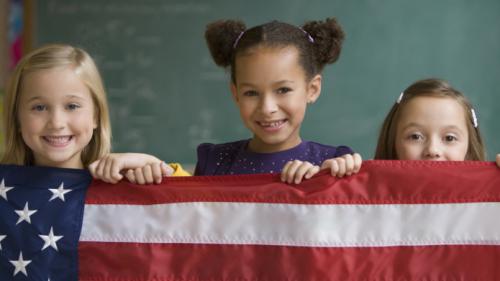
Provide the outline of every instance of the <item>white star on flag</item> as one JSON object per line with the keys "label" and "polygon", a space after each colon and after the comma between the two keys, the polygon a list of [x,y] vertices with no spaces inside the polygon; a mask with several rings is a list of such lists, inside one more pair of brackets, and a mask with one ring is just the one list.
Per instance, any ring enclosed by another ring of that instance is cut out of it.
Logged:
{"label": "white star on flag", "polygon": [[6,201],[7,199],[7,192],[15,187],[11,187],[5,186],[5,184],[4,180],[3,178],[0,184],[0,196],[3,197]]}
{"label": "white star on flag", "polygon": [[31,221],[30,216],[37,212],[37,210],[29,210],[28,206],[28,202],[27,201],[23,210],[18,210],[14,211],[19,215],[19,218],[16,224],[16,225],[22,222],[22,221],[26,221],[31,224]]}
{"label": "white star on flag", "polygon": [[[1,241],[6,238],[6,235],[0,235],[0,242],[1,242]],[[0,244],[0,250],[2,250],[2,248],[1,243]]]}
{"label": "white star on flag", "polygon": [[49,201],[51,201],[54,199],[59,198],[63,201],[65,201],[65,199],[64,195],[69,192],[73,190],[69,189],[64,189],[64,184],[63,181],[57,189],[49,189],[53,194]]}
{"label": "white star on flag", "polygon": [[29,276],[28,275],[26,271],[26,266],[31,263],[31,260],[23,260],[22,252],[20,252],[19,258],[17,261],[13,260],[9,260],[11,261],[9,262],[15,266],[15,268],[13,276],[15,276],[18,272],[22,272],[25,276]]}
{"label": "white star on flag", "polygon": [[56,243],[56,242],[62,238],[64,237],[62,236],[60,236],[54,235],[53,231],[53,227],[51,227],[48,235],[39,235],[44,241],[44,245],[42,248],[42,250],[46,249],[49,245],[50,246],[56,250],[58,250]]}

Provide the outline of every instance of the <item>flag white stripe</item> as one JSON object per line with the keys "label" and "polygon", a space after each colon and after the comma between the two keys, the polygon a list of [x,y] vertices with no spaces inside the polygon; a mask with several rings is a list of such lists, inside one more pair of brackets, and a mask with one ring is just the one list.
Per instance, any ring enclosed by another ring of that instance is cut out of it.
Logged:
{"label": "flag white stripe", "polygon": [[86,205],[80,241],[112,242],[165,243],[243,244],[331,247],[359,247],[373,246],[471,244],[500,245],[500,224],[497,219],[500,214],[500,203],[411,204],[351,205],[318,205],[210,202],[191,202],[153,205]]}

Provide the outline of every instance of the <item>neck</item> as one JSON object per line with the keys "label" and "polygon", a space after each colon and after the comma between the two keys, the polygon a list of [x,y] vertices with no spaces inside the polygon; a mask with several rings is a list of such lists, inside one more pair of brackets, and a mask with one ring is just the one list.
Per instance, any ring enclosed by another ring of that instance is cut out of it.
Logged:
{"label": "neck", "polygon": [[44,161],[37,161],[35,158],[34,165],[36,166],[40,166],[58,168],[77,169],[83,169],[85,168],[82,161],[80,159],[73,161],[56,162]]}
{"label": "neck", "polygon": [[283,143],[272,144],[266,143],[259,139],[254,136],[250,141],[248,145],[248,150],[258,153],[274,153],[284,151],[295,147],[301,143],[302,141],[300,137],[299,136],[293,140]]}

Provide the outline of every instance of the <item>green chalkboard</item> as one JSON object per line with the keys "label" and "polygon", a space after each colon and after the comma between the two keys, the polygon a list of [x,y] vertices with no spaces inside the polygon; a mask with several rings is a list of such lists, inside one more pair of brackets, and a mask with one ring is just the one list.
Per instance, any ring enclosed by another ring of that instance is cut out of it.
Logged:
{"label": "green chalkboard", "polygon": [[231,99],[227,73],[212,62],[203,37],[206,23],[223,18],[243,19],[249,27],[275,19],[299,25],[308,20],[335,16],[343,26],[347,35],[340,61],[324,70],[322,94],[318,102],[309,108],[302,129],[303,138],[334,145],[345,144],[362,153],[365,159],[372,157],[380,124],[392,104],[403,89],[416,80],[429,77],[444,78],[468,96],[475,106],[491,160],[495,152],[500,152],[500,26],[500,0],[473,1],[459,0],[440,1],[362,0],[351,1],[339,0],[310,1],[298,0],[211,1],[168,0],[107,0],[48,0],[37,2],[37,24],[36,41],[38,45],[51,42],[63,42],[77,45],[86,49],[96,58],[106,83],[111,109],[115,151],[139,151],[152,153],[166,160],[190,164],[196,162],[196,146],[204,141],[218,143],[251,137],[240,121],[238,112]]}

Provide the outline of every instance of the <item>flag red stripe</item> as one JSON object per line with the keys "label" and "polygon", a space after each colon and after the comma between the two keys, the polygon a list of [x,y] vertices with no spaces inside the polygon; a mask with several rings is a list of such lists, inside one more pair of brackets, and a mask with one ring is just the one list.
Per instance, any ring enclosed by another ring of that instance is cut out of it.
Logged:
{"label": "flag red stripe", "polygon": [[280,182],[278,175],[253,175],[202,177],[165,178],[161,185],[136,186],[125,181],[118,185],[109,185],[95,180],[87,193],[86,204],[154,204],[174,202],[254,202],[308,204],[380,204],[480,202],[500,202],[500,180],[498,168],[492,163],[473,161],[456,162],[406,161],[366,161],[358,175],[339,179],[329,176],[324,172],[320,175],[299,185],[289,185]]}
{"label": "flag red stripe", "polygon": [[81,242],[79,246],[80,273],[79,280],[86,281],[105,280],[109,281],[144,280],[361,280],[497,280],[500,275],[500,247],[475,245],[388,247],[336,248],[289,247],[279,246],[243,245],[177,244],[102,243],[93,242]]}

